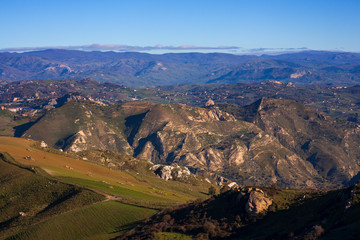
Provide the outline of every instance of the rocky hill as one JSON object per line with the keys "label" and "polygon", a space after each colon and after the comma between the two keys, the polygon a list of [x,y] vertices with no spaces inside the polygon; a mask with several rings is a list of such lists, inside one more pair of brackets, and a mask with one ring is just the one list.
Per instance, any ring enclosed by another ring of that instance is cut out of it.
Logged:
{"label": "rocky hill", "polygon": [[282,145],[296,154],[303,159],[312,164],[318,173],[325,178],[345,183],[355,176],[359,170],[359,155],[360,149],[358,145],[360,140],[359,135],[360,130],[359,125],[351,122],[335,120],[321,113],[317,112],[313,109],[304,107],[301,103],[289,100],[280,100],[267,98],[264,98],[252,104],[242,108],[238,108],[237,114],[237,118],[243,120],[248,121],[253,123],[267,133],[277,138]]}
{"label": "rocky hill", "polygon": [[215,106],[204,108],[192,107],[179,104],[164,105],[138,101],[105,106],[92,102],[80,100],[68,102],[62,106],[49,111],[40,119],[24,132],[22,137],[43,140],[52,147],[78,152],[85,150],[106,149],[129,154],[148,161],[169,165],[175,163],[189,168],[192,172],[214,177],[220,175],[246,185],[268,185],[275,184],[285,187],[301,187],[320,188],[346,185],[360,170],[358,161],[360,150],[357,145],[359,128],[357,124],[339,122],[305,107],[298,102],[264,98],[251,105],[231,111],[225,107],[221,109]]}
{"label": "rocky hill", "polygon": [[305,240],[316,239],[358,239],[360,235],[358,228],[359,220],[358,216],[360,208],[359,196],[360,192],[356,185],[349,188],[328,192],[285,190],[270,188],[237,188],[223,193],[204,201],[197,201],[184,205],[167,209],[143,221],[130,231],[117,239],[142,239],[146,238],[181,239],[288,239],[301,239]]}

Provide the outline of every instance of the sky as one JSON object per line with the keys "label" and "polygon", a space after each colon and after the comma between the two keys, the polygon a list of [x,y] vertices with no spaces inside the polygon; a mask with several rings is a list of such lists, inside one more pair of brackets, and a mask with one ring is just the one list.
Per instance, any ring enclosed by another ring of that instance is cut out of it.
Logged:
{"label": "sky", "polygon": [[245,53],[269,51],[293,51],[306,49],[360,52],[360,0],[176,0],[57,0],[0,0],[0,51],[21,51],[54,48],[93,50],[143,51],[157,53],[183,51]]}

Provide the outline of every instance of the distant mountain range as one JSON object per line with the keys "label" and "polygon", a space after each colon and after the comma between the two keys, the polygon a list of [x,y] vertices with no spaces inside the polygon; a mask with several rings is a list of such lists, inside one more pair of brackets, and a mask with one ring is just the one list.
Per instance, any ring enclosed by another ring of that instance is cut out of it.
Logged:
{"label": "distant mountain range", "polygon": [[52,50],[18,53],[0,53],[0,84],[4,81],[48,79],[81,79],[90,77],[101,82],[111,82],[133,87],[144,87],[177,84],[234,83],[241,82],[241,83],[262,82],[268,80],[276,80],[286,83],[291,82],[299,85],[312,84],[354,85],[360,83],[360,54],[356,53],[316,51],[307,51],[289,54],[256,56],[246,55],[235,55],[219,53],[173,53],[158,55],[130,52],[119,53],[115,52],[91,52],[68,50]]}

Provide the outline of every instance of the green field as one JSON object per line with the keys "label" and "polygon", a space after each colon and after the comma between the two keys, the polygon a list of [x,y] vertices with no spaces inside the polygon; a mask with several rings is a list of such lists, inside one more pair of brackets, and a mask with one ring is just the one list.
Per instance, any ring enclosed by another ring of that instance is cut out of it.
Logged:
{"label": "green field", "polygon": [[62,181],[86,187],[93,189],[100,190],[101,192],[109,194],[113,196],[118,196],[122,202],[129,203],[134,205],[152,208],[162,208],[182,203],[178,200],[175,201],[170,199],[167,196],[161,197],[154,195],[147,194],[141,191],[137,191],[126,188],[127,187],[114,186],[107,183],[101,182],[82,179],[72,178],[62,178],[61,177]]}
{"label": "green field", "polygon": [[28,227],[29,226],[65,212],[80,208],[90,204],[104,200],[104,196],[87,189],[80,187],[60,182],[56,179],[46,175],[37,169],[20,165],[16,165],[10,155],[6,154],[0,154],[0,178],[1,182],[0,195],[0,237],[5,237],[12,233]]}
{"label": "green field", "polygon": [[168,239],[175,240],[189,240],[193,239],[192,237],[184,234],[168,232],[158,232],[160,233],[156,233],[154,238],[151,240],[170,240]]}
{"label": "green field", "polygon": [[116,201],[109,201],[99,203],[57,216],[47,221],[38,224],[26,230],[5,239],[13,240],[18,239],[30,240],[45,239],[62,239],[67,240],[92,239],[96,240],[107,239],[117,236],[122,232],[132,227],[136,222],[157,213],[153,210],[124,204]]}

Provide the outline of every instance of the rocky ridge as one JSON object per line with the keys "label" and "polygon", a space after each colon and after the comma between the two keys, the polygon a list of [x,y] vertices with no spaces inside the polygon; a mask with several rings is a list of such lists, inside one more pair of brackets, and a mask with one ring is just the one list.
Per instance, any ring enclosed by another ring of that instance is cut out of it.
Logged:
{"label": "rocky ridge", "polygon": [[[89,101],[72,101],[50,111],[35,124],[24,133],[23,137],[44,140],[49,146],[77,152],[100,149],[121,152],[158,164],[168,165],[175,164],[189,168],[192,172],[209,177],[219,178],[221,176],[236,181],[241,185],[268,185],[275,184],[286,187],[300,187],[311,188],[340,186],[346,184],[359,172],[359,160],[360,149],[356,144],[359,129],[357,125],[342,125],[324,115],[308,109],[296,102],[263,98],[259,101],[238,111],[237,115],[231,114],[216,106],[205,108],[192,107],[180,104],[166,105],[143,102],[134,102],[105,106],[101,106]],[[165,178],[170,179],[170,169],[162,169]],[[326,156],[334,156],[327,161]],[[327,146],[333,146],[329,151]],[[340,152],[339,158],[335,153]]]}
{"label": "rocky ridge", "polygon": [[360,160],[360,148],[359,144],[360,140],[359,136],[360,130],[360,126],[354,123],[343,121],[335,120],[327,116],[312,109],[304,107],[301,103],[288,100],[279,100],[267,98],[263,98],[249,106],[245,107],[247,121],[252,122],[268,134],[276,137],[282,145],[310,163],[320,175],[326,178],[335,179],[339,182],[345,182],[349,181],[359,172]]}

